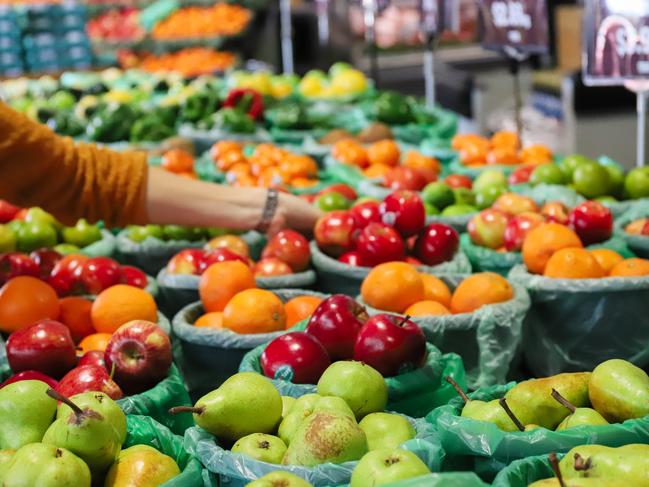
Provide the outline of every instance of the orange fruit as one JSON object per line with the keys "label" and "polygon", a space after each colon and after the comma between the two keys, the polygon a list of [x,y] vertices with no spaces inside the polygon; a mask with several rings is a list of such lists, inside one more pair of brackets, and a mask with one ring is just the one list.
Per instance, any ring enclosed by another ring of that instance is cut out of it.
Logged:
{"label": "orange fruit", "polygon": [[382,178],[391,171],[391,167],[383,164],[373,164],[367,168],[363,171],[364,175],[368,178]]}
{"label": "orange fruit", "polygon": [[78,353],[81,355],[94,350],[103,352],[107,347],[112,335],[111,333],[94,333],[85,337],[79,342],[78,347]]}
{"label": "orange fruit", "polygon": [[72,296],[63,298],[59,300],[60,308],[60,321],[64,323],[70,330],[73,340],[77,343],[83,338],[95,332],[91,316],[92,301],[81,297]]}
{"label": "orange fruit", "polygon": [[161,166],[168,171],[175,173],[185,173],[193,171],[194,158],[191,154],[181,149],[173,149],[163,153]]}
{"label": "orange fruit", "polygon": [[552,152],[548,147],[543,145],[538,144],[536,145],[531,145],[527,147],[520,151],[519,155],[522,163],[525,164],[537,165],[545,163],[549,163],[553,161],[553,156]]}
{"label": "orange fruit", "polygon": [[318,184],[318,180],[301,177],[297,177],[290,180],[289,185],[293,188],[309,188],[314,186]]}
{"label": "orange fruit", "polygon": [[482,136],[475,134],[458,134],[452,138],[452,148],[457,151],[461,150],[461,149],[470,145],[482,147],[485,151],[489,148],[491,144],[488,139]]}
{"label": "orange fruit", "polygon": [[206,269],[201,276],[199,284],[199,294],[204,307],[207,312],[219,311],[223,311],[230,300],[238,293],[256,286],[254,276],[249,267],[239,261],[227,261],[213,264]]}
{"label": "orange fruit", "polygon": [[624,260],[616,265],[610,272],[610,277],[639,277],[649,275],[649,260],[638,258],[630,258]]}
{"label": "orange fruit", "polygon": [[486,158],[486,164],[493,165],[518,165],[521,161],[515,149],[508,147],[496,147],[487,153]]}
{"label": "orange fruit", "polygon": [[204,314],[197,319],[194,323],[194,327],[203,327],[208,328],[223,329],[223,312],[210,312]]}
{"label": "orange fruit", "polygon": [[499,148],[508,148],[516,150],[520,147],[520,141],[517,134],[511,131],[499,131],[494,134],[491,138],[491,143],[494,147]]}
{"label": "orange fruit", "polygon": [[219,170],[223,171],[227,171],[237,164],[246,163],[246,159],[243,153],[238,150],[231,150],[220,155],[216,161],[216,165]]}
{"label": "orange fruit", "polygon": [[331,153],[333,158],[340,162],[358,166],[362,168],[367,167],[369,163],[367,151],[362,145],[355,141],[350,139],[343,139],[343,140],[336,142],[332,147]]}
{"label": "orange fruit", "polygon": [[304,320],[310,317],[322,301],[322,299],[314,296],[299,296],[289,300],[285,303],[286,321],[286,327],[287,329]]}
{"label": "orange fruit", "polygon": [[522,252],[523,260],[529,271],[538,274],[542,274],[549,259],[555,252],[564,248],[575,247],[584,247],[576,233],[566,226],[555,223],[546,223],[538,226],[528,233],[523,243]]}
{"label": "orange fruit", "polygon": [[415,151],[407,151],[403,160],[402,165],[415,169],[431,172],[438,175],[441,170],[441,166],[438,160],[432,157],[429,157]]}
{"label": "orange fruit", "polygon": [[461,148],[459,152],[459,157],[462,164],[469,166],[473,166],[482,165],[486,163],[486,161],[488,150],[483,147],[479,145],[472,144]]}
{"label": "orange fruit", "polygon": [[605,277],[606,273],[597,260],[588,250],[581,248],[564,248],[555,252],[548,261],[545,267],[543,275],[547,277],[555,278],[574,279],[583,279],[600,278]]}
{"label": "orange fruit", "polygon": [[123,324],[133,320],[144,320],[156,323],[158,321],[156,303],[152,296],[145,290],[124,284],[118,284],[103,291],[98,295],[92,305],[91,314],[93,325],[96,331],[102,333],[112,333]]}
{"label": "orange fruit", "polygon": [[233,235],[224,235],[211,239],[204,247],[209,250],[220,248],[225,248],[243,257],[249,258],[249,248],[247,243],[240,237]]}
{"label": "orange fruit", "polygon": [[415,267],[405,262],[388,262],[374,267],[365,278],[361,287],[361,295],[366,304],[377,309],[400,313],[416,302],[424,300],[424,285],[420,275]]}
{"label": "orange fruit", "polygon": [[510,300],[513,296],[513,290],[509,282],[503,277],[495,273],[487,272],[472,275],[461,282],[455,290],[452,296],[450,308],[453,313],[470,313],[480,308],[485,305],[503,302]]}
{"label": "orange fruit", "polygon": [[31,325],[42,319],[57,319],[61,310],[57,294],[51,286],[37,278],[29,276],[19,276],[11,279],[0,288],[0,332],[11,333]]}
{"label": "orange fruit", "polygon": [[643,230],[645,226],[649,219],[645,218],[641,218],[630,223],[625,227],[625,232],[631,234],[638,235],[642,235]]}
{"label": "orange fruit", "polygon": [[223,156],[226,153],[232,151],[241,152],[242,148],[240,143],[235,141],[219,141],[212,145],[210,151],[210,155],[213,161],[218,161],[219,157]]}
{"label": "orange fruit", "polygon": [[612,250],[608,249],[595,249],[590,251],[604,271],[608,275],[613,268],[625,259],[618,253]]}
{"label": "orange fruit", "polygon": [[539,211],[537,204],[529,197],[510,192],[507,192],[498,197],[492,206],[492,208],[514,216],[528,212],[535,213]]}
{"label": "orange fruit", "polygon": [[370,165],[377,164],[382,164],[393,167],[399,164],[400,160],[400,150],[397,144],[394,140],[385,139],[374,143],[367,148],[367,156]]}
{"label": "orange fruit", "polygon": [[447,285],[440,279],[433,275],[422,273],[420,274],[424,287],[424,299],[428,301],[434,301],[438,302],[447,308],[450,306],[451,298],[451,293]]}
{"label": "orange fruit", "polygon": [[260,289],[247,289],[235,295],[227,304],[223,313],[223,327],[240,334],[246,334],[267,333],[284,330],[286,326],[286,313],[282,301],[272,292]]}
{"label": "orange fruit", "polygon": [[290,154],[285,157],[279,164],[279,172],[285,181],[289,181],[295,178],[301,177],[308,178],[313,178],[317,176],[318,170],[318,166],[314,159],[306,155]]}
{"label": "orange fruit", "polygon": [[447,307],[437,301],[425,300],[413,304],[405,310],[404,314],[414,317],[432,315],[436,316],[439,315],[446,315],[451,314]]}

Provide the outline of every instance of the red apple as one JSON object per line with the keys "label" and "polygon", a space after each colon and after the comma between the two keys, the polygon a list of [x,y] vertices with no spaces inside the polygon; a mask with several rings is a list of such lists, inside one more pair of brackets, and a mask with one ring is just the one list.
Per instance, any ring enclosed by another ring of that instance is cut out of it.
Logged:
{"label": "red apple", "polygon": [[120,282],[125,284],[143,289],[147,287],[147,275],[141,270],[133,266],[124,265],[120,267]]}
{"label": "red apple", "polygon": [[504,193],[496,200],[492,206],[492,209],[495,209],[509,215],[517,215],[526,212],[538,212],[539,209],[535,202],[531,198],[514,193]]}
{"label": "red apple", "polygon": [[649,219],[647,219],[647,220],[643,226],[640,234],[645,236],[649,236]]}
{"label": "red apple", "polygon": [[26,370],[13,375],[6,380],[0,385],[0,389],[9,384],[25,380],[39,380],[47,384],[51,388],[56,389],[59,382],[52,378],[40,372],[31,370]]}
{"label": "red apple", "polygon": [[355,219],[356,227],[359,231],[363,229],[371,223],[381,223],[380,203],[376,201],[366,201],[353,206],[349,211]]}
{"label": "red apple", "polygon": [[470,177],[464,175],[456,174],[452,174],[447,176],[443,181],[446,185],[454,189],[461,188],[472,189],[472,181]]}
{"label": "red apple", "polygon": [[62,378],[56,390],[63,395],[69,397],[80,393],[92,391],[104,393],[114,400],[121,399],[124,395],[120,387],[111,378],[105,368],[97,365],[83,365],[73,369]]}
{"label": "red apple", "polygon": [[58,296],[65,296],[74,292],[83,292],[82,286],[79,281],[80,272],[84,264],[89,258],[86,256],[78,254],[71,254],[62,258],[55,266],[52,271],[50,276],[47,281],[57,292]]}
{"label": "red apple", "polygon": [[584,245],[590,245],[602,242],[611,238],[613,230],[613,217],[611,211],[602,204],[596,201],[587,201],[580,204],[571,211],[569,215],[569,225],[578,235]]}
{"label": "red apple", "polygon": [[104,351],[92,350],[85,353],[79,360],[77,364],[77,368],[87,365],[94,365],[99,366],[105,368]]}
{"label": "red apple", "polygon": [[541,215],[545,217],[547,221],[562,224],[568,224],[568,220],[569,210],[566,205],[558,201],[552,201],[544,204],[540,211]]}
{"label": "red apple", "polygon": [[454,256],[459,246],[459,235],[451,226],[434,223],[429,225],[421,231],[415,243],[414,250],[415,257],[428,266],[433,266],[451,260]]}
{"label": "red apple", "polygon": [[17,207],[4,200],[0,200],[0,223],[7,223],[13,219],[20,210],[21,209]]}
{"label": "red apple", "polygon": [[105,351],[104,358],[107,370],[112,370],[113,364],[115,365],[114,379],[126,394],[138,393],[151,388],[167,376],[172,363],[171,345],[168,336],[154,323],[142,320],[134,320],[123,325],[113,333]]}
{"label": "red apple", "polygon": [[350,265],[356,267],[370,267],[362,258],[358,251],[349,251],[344,254],[338,258],[339,262]]}
{"label": "red apple", "polygon": [[308,268],[311,256],[308,242],[306,238],[299,233],[292,230],[282,230],[272,237],[268,242],[261,255],[261,258],[274,257],[288,264],[294,272],[300,272]]}
{"label": "red apple", "polygon": [[113,259],[106,257],[93,257],[84,262],[79,275],[79,280],[81,284],[89,294],[98,294],[102,291],[112,286],[120,283],[121,277],[119,264]]}
{"label": "red apple", "polygon": [[313,336],[304,332],[291,332],[276,338],[268,344],[261,356],[261,365],[264,375],[270,378],[275,378],[277,371],[284,367],[290,367],[293,373],[291,382],[298,384],[316,384],[322,374],[331,363],[325,347]]}
{"label": "red apple", "polygon": [[306,332],[315,338],[323,345],[332,361],[351,359],[357,335],[363,325],[369,317],[365,309],[352,298],[338,293],[323,300],[312,315],[307,325]]}
{"label": "red apple", "polygon": [[330,256],[337,257],[352,249],[353,245],[353,234],[355,227],[355,222],[352,214],[348,211],[339,211],[331,211],[319,219],[316,224],[314,231],[314,235],[319,248],[324,252]]}
{"label": "red apple", "polygon": [[397,231],[390,226],[380,223],[373,223],[364,228],[357,240],[357,249],[363,262],[367,262],[371,267],[382,263],[401,260],[405,255],[405,243]]}
{"label": "red apple", "polygon": [[513,185],[527,183],[529,180],[533,171],[536,169],[537,165],[525,165],[518,168],[509,175],[508,180],[508,185]]}
{"label": "red apple", "polygon": [[67,326],[55,320],[46,319],[40,321],[35,324],[11,334],[8,339],[6,345],[7,358],[12,371],[16,373],[29,370],[38,371],[56,379],[62,376],[76,365],[77,361],[75,345]]}
{"label": "red apple", "polygon": [[8,252],[10,253],[5,253],[0,256],[0,286],[14,277],[26,275],[29,276],[38,277],[40,272],[37,264],[28,256],[24,254],[16,252]]}
{"label": "red apple", "polygon": [[293,273],[291,268],[288,264],[277,258],[271,257],[259,259],[253,268],[253,272],[256,277],[264,277],[284,275],[288,275]]}
{"label": "red apple", "polygon": [[379,371],[384,377],[390,377],[420,367],[426,356],[426,340],[423,332],[419,326],[405,317],[386,314],[379,314],[369,318],[361,329],[356,340],[353,359],[367,364]]}
{"label": "red apple", "polygon": [[60,253],[52,249],[43,248],[34,251],[30,253],[30,258],[35,262],[39,269],[40,278],[45,279],[50,276],[54,268],[63,257]]}
{"label": "red apple", "polygon": [[416,258],[411,256],[406,256],[406,259],[405,257],[404,262],[408,263],[414,266],[419,266],[423,265],[423,262]]}
{"label": "red apple", "polygon": [[336,192],[340,194],[350,201],[355,201],[358,197],[357,193],[353,188],[346,184],[341,183],[337,183],[329,186],[321,190],[318,194],[318,196],[332,192]]}
{"label": "red apple", "polygon": [[167,264],[166,271],[171,274],[188,274],[199,275],[200,271],[201,263],[204,257],[205,251],[201,249],[185,249],[173,256]]}
{"label": "red apple", "polygon": [[538,213],[532,213],[526,212],[511,218],[507,223],[504,235],[504,245],[507,252],[520,251],[522,247],[525,238],[530,231],[545,221],[542,215]]}
{"label": "red apple", "polygon": [[508,215],[501,211],[494,209],[488,209],[480,212],[471,219],[467,225],[467,229],[471,239],[476,245],[492,249],[496,249],[504,245],[505,232],[509,219]]}
{"label": "red apple", "polygon": [[387,196],[381,204],[380,209],[383,223],[393,226],[401,235],[404,239],[417,234],[423,229],[425,222],[425,209],[422,201],[418,194],[412,191],[403,190],[401,191],[396,191]]}
{"label": "red apple", "polygon": [[384,186],[385,186],[394,190],[408,190],[419,191],[428,183],[427,179],[416,169],[403,166],[398,166],[389,170],[384,177]]}
{"label": "red apple", "polygon": [[199,262],[198,269],[198,273],[202,274],[207,268],[213,264],[228,261],[233,261],[237,260],[247,265],[249,265],[247,258],[240,255],[229,249],[224,247],[212,249],[203,252],[201,260]]}

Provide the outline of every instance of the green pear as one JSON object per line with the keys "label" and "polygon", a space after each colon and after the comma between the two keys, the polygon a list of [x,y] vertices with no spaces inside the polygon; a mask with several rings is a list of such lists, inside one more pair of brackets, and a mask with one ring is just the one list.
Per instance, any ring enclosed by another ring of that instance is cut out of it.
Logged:
{"label": "green pear", "polygon": [[350,487],[372,487],[395,483],[404,480],[419,477],[431,473],[430,470],[422,460],[412,452],[398,448],[396,449],[381,449],[369,452],[358,462],[352,473]]}
{"label": "green pear", "polygon": [[589,406],[588,391],[588,383],[591,375],[588,371],[579,373],[565,373],[545,378],[528,380],[520,383],[513,387],[505,396],[508,402],[520,405],[520,409],[515,412],[523,424],[537,424],[548,429],[554,429],[570,412],[550,396],[553,388],[576,407],[585,407]]}
{"label": "green pear", "polygon": [[649,486],[649,445],[643,444],[632,444],[614,448],[598,445],[586,445],[575,447],[567,453],[560,463],[561,474],[566,478],[586,477],[591,478],[611,478],[626,482],[630,486]]}
{"label": "green pear", "polygon": [[327,396],[336,396],[345,400],[359,420],[369,413],[384,411],[388,401],[388,389],[384,378],[378,371],[370,366],[358,361],[338,361],[329,366],[322,375],[317,385],[317,390],[320,395]]}
{"label": "green pear", "polygon": [[289,396],[281,396],[282,402],[282,418],[284,418],[288,415],[292,408],[295,403],[296,403],[297,399],[293,397]]}
{"label": "green pear", "polygon": [[313,487],[312,484],[294,474],[284,471],[275,471],[261,477],[258,479],[246,484],[246,487]]}
{"label": "green pear", "polygon": [[345,401],[339,397],[329,396],[321,396],[317,394],[309,394],[299,397],[288,414],[281,422],[278,429],[278,436],[289,446],[293,435],[304,419],[317,410],[330,410],[339,412],[350,416],[355,419],[355,415]]}
{"label": "green pear", "polygon": [[527,487],[629,487],[627,483],[615,479],[605,478],[591,478],[569,479],[564,479],[564,483],[562,486],[558,479],[554,478],[535,481]]}
{"label": "green pear", "polygon": [[338,464],[359,459],[368,451],[366,435],[353,418],[339,412],[327,410],[316,411],[303,421],[295,433],[283,459],[283,464],[288,465],[314,466],[325,463],[333,463]]}
{"label": "green pear", "polygon": [[181,470],[174,459],[147,445],[136,445],[121,451],[107,473],[104,483],[104,487],[156,487],[172,479],[180,474]]}
{"label": "green pear", "polygon": [[91,407],[82,408],[78,406],[68,398],[50,389],[47,393],[69,406],[70,410],[67,414],[63,414],[55,420],[45,433],[42,442],[66,449],[83,459],[94,474],[103,474],[115,460],[120,452],[122,443],[119,431],[109,420],[96,410]]}
{"label": "green pear", "polygon": [[416,434],[415,430],[411,423],[403,416],[397,414],[380,412],[376,412],[366,416],[359,422],[359,426],[366,434],[368,445],[370,451],[381,449],[391,449],[396,448],[406,441],[414,438]]}
{"label": "green pear", "polygon": [[12,449],[4,449],[0,451],[0,484],[1,486],[4,477],[4,473],[10,461],[13,457],[16,451]]}
{"label": "green pear", "polygon": [[591,408],[578,408],[576,407],[560,395],[557,390],[552,389],[552,397],[562,405],[567,408],[570,413],[557,427],[555,431],[560,431],[574,427],[588,425],[608,425],[609,423],[595,410]]}
{"label": "green pear", "polygon": [[64,227],[61,232],[64,242],[70,244],[74,245],[80,248],[87,246],[101,239],[102,237],[100,229],[95,225],[90,224],[84,219],[79,219],[74,227]]}
{"label": "green pear", "polygon": [[275,436],[261,433],[253,433],[238,440],[230,450],[234,453],[240,453],[260,461],[275,464],[281,464],[282,460],[287,449],[286,444],[279,438]]}
{"label": "green pear", "polygon": [[20,448],[13,456],[11,460],[5,468],[1,479],[3,487],[91,487],[91,473],[84,461],[66,449],[52,445],[40,443],[31,443]]}
{"label": "green pear", "polygon": [[34,380],[25,380],[10,384],[0,389],[0,418],[11,418],[11,420],[4,419],[0,421],[0,449],[17,449],[29,443],[40,442],[43,436],[53,420],[56,412],[56,401],[45,394],[49,386],[42,381]]}
{"label": "green pear", "polygon": [[[82,409],[89,408],[101,414],[110,423],[114,426],[119,435],[119,443],[123,444],[126,438],[126,416],[117,403],[104,393],[88,391],[90,392],[79,393],[69,398],[72,402]],[[72,411],[69,406],[62,402],[58,405],[57,419],[70,417]]]}
{"label": "green pear", "polygon": [[225,441],[236,442],[238,439],[253,433],[273,433],[281,417],[283,405],[280,394],[270,381],[259,374],[251,372],[241,372],[230,377],[217,389],[207,394],[198,400],[192,408],[183,406],[170,409],[170,413],[192,412],[197,425],[212,434]]}
{"label": "green pear", "polygon": [[589,385],[589,395],[591,404],[600,414],[610,422],[622,422],[628,419],[639,418],[649,415],[649,376],[641,369],[627,361],[619,359],[612,359],[599,364],[593,371]]}

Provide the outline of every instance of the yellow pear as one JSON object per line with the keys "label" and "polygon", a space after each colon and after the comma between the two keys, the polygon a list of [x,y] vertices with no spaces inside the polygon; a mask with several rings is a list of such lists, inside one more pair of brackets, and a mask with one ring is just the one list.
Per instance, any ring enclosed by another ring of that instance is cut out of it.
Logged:
{"label": "yellow pear", "polygon": [[174,459],[149,446],[143,445],[137,445],[121,451],[117,459],[110,468],[105,480],[104,487],[155,487],[171,479],[180,474],[180,469]]}

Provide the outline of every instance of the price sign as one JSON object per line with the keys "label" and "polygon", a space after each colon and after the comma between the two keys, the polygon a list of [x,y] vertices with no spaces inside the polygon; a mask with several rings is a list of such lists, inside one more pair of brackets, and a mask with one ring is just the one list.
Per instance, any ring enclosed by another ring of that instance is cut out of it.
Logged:
{"label": "price sign", "polygon": [[479,0],[480,16],[482,24],[482,44],[484,48],[499,51],[509,50],[513,49],[521,53],[545,53],[548,49],[548,29],[547,0]]}
{"label": "price sign", "polygon": [[440,19],[443,14],[443,4],[441,4],[440,0],[420,0],[419,5],[422,31],[428,36],[431,36],[436,34],[442,30],[440,23]]}
{"label": "price sign", "polygon": [[604,0],[589,0],[586,6],[584,32],[585,63],[584,70],[584,83],[591,85],[609,85],[622,84],[630,80],[649,80],[649,2],[645,0],[626,0],[622,1]]}

